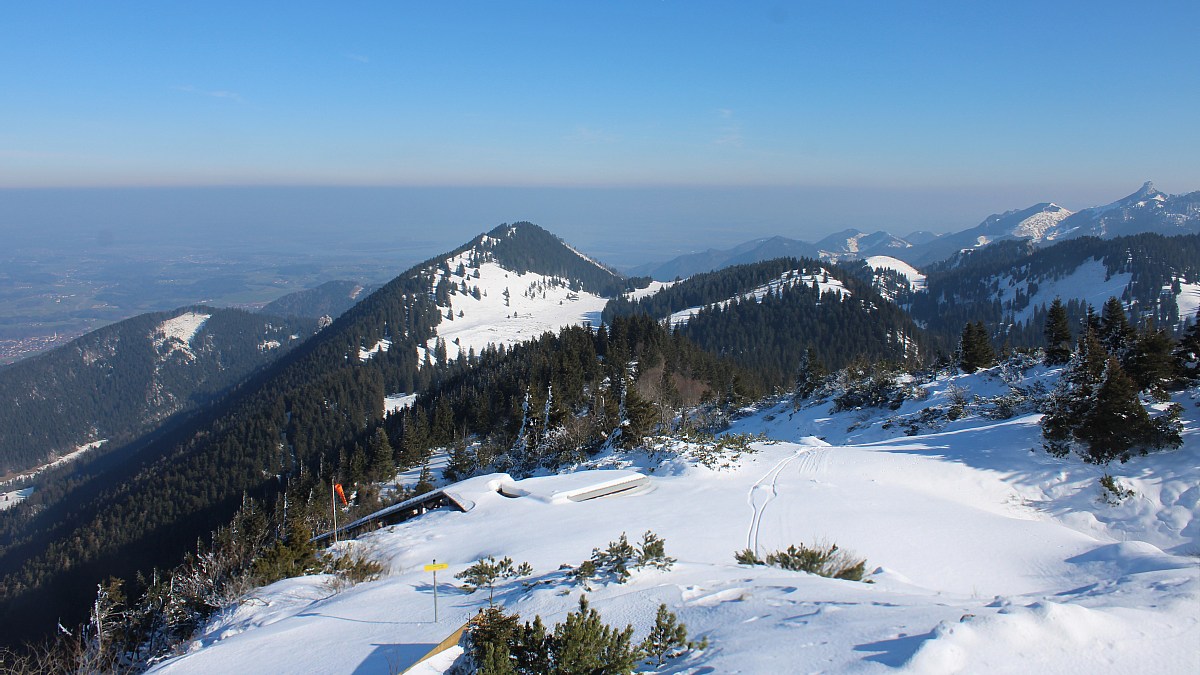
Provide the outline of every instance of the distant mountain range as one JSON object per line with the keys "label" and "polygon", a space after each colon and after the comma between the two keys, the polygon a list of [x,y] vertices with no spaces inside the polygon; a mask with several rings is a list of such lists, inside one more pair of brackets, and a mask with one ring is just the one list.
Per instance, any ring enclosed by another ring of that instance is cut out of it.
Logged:
{"label": "distant mountain range", "polygon": [[1200,233],[1200,191],[1179,195],[1168,195],[1155,189],[1150,181],[1133,194],[1106,205],[1089,208],[1075,213],[1056,204],[1048,202],[989,216],[978,225],[958,232],[942,235],[919,231],[901,238],[881,230],[870,234],[851,228],[832,234],[815,243],[781,237],[754,240],[726,250],[710,249],[701,253],[687,254],[662,263],[652,263],[629,270],[631,274],[664,281],[746,263],[787,256],[819,258],[828,261],[844,261],[885,255],[919,266],[943,260],[963,250],[980,248],[1000,241],[1027,240],[1039,245],[1086,236],[1108,238],[1145,233],[1172,235]]}

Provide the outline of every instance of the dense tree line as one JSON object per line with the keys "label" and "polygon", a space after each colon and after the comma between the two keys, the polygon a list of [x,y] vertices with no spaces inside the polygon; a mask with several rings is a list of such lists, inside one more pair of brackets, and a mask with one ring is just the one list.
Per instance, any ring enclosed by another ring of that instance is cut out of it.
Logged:
{"label": "dense tree line", "polygon": [[452,447],[450,477],[460,478],[484,467],[521,473],[580,460],[606,443],[632,448],[647,435],[672,425],[680,408],[710,401],[718,403],[751,398],[762,391],[755,376],[720,360],[646,316],[616,318],[611,327],[572,327],[507,350],[487,348],[469,368],[458,368],[435,385],[410,408],[385,420],[386,437],[399,440],[395,458],[402,467],[420,463],[432,447]]}

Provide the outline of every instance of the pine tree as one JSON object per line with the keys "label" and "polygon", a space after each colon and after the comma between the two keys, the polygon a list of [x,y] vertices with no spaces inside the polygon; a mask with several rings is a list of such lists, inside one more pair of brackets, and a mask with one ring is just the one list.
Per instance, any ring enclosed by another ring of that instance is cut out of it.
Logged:
{"label": "pine tree", "polygon": [[1076,437],[1075,431],[1088,411],[1094,406],[1096,394],[1103,381],[1108,355],[1089,326],[1079,338],[1077,347],[1047,404],[1041,424],[1046,442],[1044,446],[1047,451],[1057,456],[1067,456]]}
{"label": "pine tree", "polygon": [[1172,351],[1174,343],[1166,331],[1156,329],[1151,322],[1145,329],[1139,332],[1137,339],[1127,358],[1127,372],[1136,384],[1140,391],[1151,391],[1158,399],[1166,400],[1166,387],[1176,380],[1177,374],[1177,364]]}
{"label": "pine tree", "polygon": [[629,625],[621,632],[603,623],[598,612],[590,607],[585,596],[580,596],[579,610],[568,614],[564,623],[556,625],[552,636],[554,672],[564,674],[604,673],[613,675],[631,673],[637,661],[638,651],[632,644],[633,627]]}
{"label": "pine tree", "polygon": [[381,425],[372,437],[369,446],[369,460],[368,473],[370,480],[377,482],[386,481],[394,476],[396,469],[393,457],[394,452],[385,429]]}
{"label": "pine tree", "polygon": [[1099,388],[1094,403],[1075,432],[1076,437],[1087,444],[1086,459],[1097,464],[1106,464],[1115,459],[1127,460],[1131,449],[1149,443],[1156,432],[1145,409],[1137,398],[1137,387],[1121,367],[1116,358],[1110,356],[1106,365],[1106,372],[1103,385]]}
{"label": "pine tree", "polygon": [[1045,364],[1050,365],[1066,364],[1069,360],[1071,355],[1071,343],[1072,339],[1066,309],[1059,298],[1055,298],[1047,314],[1044,332],[1046,341]]}
{"label": "pine tree", "polygon": [[653,659],[656,665],[660,665],[676,651],[685,649],[689,647],[686,625],[678,623],[676,615],[668,610],[666,604],[660,604],[657,613],[655,623],[650,632],[641,645],[641,649],[646,658]]}
{"label": "pine tree", "polygon": [[1198,312],[1194,322],[1189,325],[1174,353],[1177,371],[1180,377],[1186,381],[1194,382],[1200,378],[1200,312]]}
{"label": "pine tree", "polygon": [[1108,351],[1112,354],[1123,360],[1134,344],[1135,332],[1128,320],[1121,301],[1115,297],[1110,297],[1103,306],[1097,336]]}
{"label": "pine tree", "polygon": [[995,363],[996,356],[985,327],[980,321],[973,323],[967,323],[964,327],[961,339],[961,358],[960,365],[965,372],[971,373],[979,369],[989,367]]}
{"label": "pine tree", "polygon": [[795,391],[795,401],[797,405],[802,400],[813,394],[828,374],[828,370],[823,362],[819,359],[814,348],[810,345],[805,351],[800,364]]}

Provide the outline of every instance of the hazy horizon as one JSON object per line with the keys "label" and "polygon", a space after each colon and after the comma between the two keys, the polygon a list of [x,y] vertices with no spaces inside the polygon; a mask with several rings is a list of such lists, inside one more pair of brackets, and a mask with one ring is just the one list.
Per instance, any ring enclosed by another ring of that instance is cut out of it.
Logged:
{"label": "hazy horizon", "polygon": [[951,231],[973,226],[990,214],[1052,200],[1072,210],[1114,201],[1152,179],[1166,193],[1200,190],[1200,129],[1190,111],[1200,108],[1200,62],[1191,30],[1200,20],[1197,3],[1170,2],[1144,6],[1082,2],[932,3],[625,2],[571,3],[533,1],[434,3],[205,3],[25,3],[8,7],[0,57],[6,62],[0,130],[0,233],[8,239],[171,237],[250,245],[290,235],[327,250],[336,228],[357,247],[385,236],[428,242],[436,253],[501,222],[529,219],[592,254],[620,265],[777,234],[811,241],[842,228]]}
{"label": "hazy horizon", "polygon": [[[323,255],[408,252],[412,261],[450,249],[503,222],[532,221],[608,264],[626,267],[708,248],[726,248],[757,237],[780,236],[812,241],[849,227],[869,232],[883,229],[901,237],[917,229],[943,233],[972,227],[991,214],[1051,200],[1073,211],[1113,201],[1135,191],[1141,182],[1114,191],[1074,188],[1059,196],[1021,187],[927,190],[832,187],[676,187],[630,188],[252,186],[224,187],[0,189],[0,228],[12,248],[33,247],[98,251],[118,244],[193,246],[207,250],[232,249],[306,251]],[[1155,184],[1169,193],[1171,185]]]}

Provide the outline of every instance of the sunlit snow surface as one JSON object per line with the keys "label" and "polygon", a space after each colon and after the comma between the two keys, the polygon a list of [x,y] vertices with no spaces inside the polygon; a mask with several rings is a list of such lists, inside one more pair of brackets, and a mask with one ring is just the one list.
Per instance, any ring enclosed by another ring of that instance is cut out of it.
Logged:
{"label": "sunlit snow surface", "polygon": [[[1132,273],[1122,273],[1109,275],[1103,262],[1092,259],[1083,263],[1070,273],[1060,278],[1038,280],[1037,290],[1030,298],[1028,305],[1023,309],[1015,313],[1015,320],[1019,322],[1029,320],[1037,307],[1050,305],[1055,298],[1069,299],[1074,298],[1082,300],[1096,307],[1101,307],[1109,297],[1120,297],[1131,282]],[[1017,289],[1028,292],[1028,281],[1016,281],[1008,276],[999,278],[999,301],[1013,300]]]}
{"label": "sunlit snow surface", "polygon": [[[457,290],[450,297],[450,305],[439,308],[444,316],[436,328],[436,336],[418,349],[422,360],[435,349],[439,339],[445,342],[448,359],[457,359],[461,352],[465,357],[472,348],[477,355],[489,345],[511,346],[537,338],[547,332],[556,333],[566,326],[589,324],[597,328],[607,299],[583,290],[574,291],[552,277],[535,273],[518,274],[492,262],[483,263],[478,268],[468,267],[469,253],[447,259],[451,274],[438,271],[437,280],[447,277]],[[359,358],[364,361],[391,347],[392,341],[385,339],[367,348],[360,349]],[[400,401],[405,394],[393,393],[388,396],[388,401]],[[385,402],[385,410],[394,410],[396,404]],[[464,265],[464,275],[456,274],[460,263]],[[460,292],[464,283],[468,293]]]}
{"label": "sunlit snow surface", "polygon": [[192,361],[196,358],[192,348],[191,341],[211,315],[188,311],[160,324],[151,335],[156,349],[164,356],[177,351],[181,353],[186,361]]}
{"label": "sunlit snow surface", "polygon": [[[336,592],[321,575],[278,582],[215,618],[185,655],[160,667],[169,673],[396,672],[416,660],[487,603],[487,592],[468,594],[454,588],[452,576],[483,556],[508,556],[534,565],[533,588],[512,580],[497,587],[497,601],[523,616],[558,623],[576,606],[581,589],[566,582],[560,564],[577,564],[624,532],[634,541],[647,529],[659,534],[678,563],[669,571],[636,571],[628,584],[598,584],[588,596],[609,624],[634,624],[637,640],[646,634],[659,603],[666,603],[710,648],[651,672],[672,673],[1077,673],[1088,672],[1200,673],[1200,454],[1195,391],[1179,396],[1188,422],[1185,447],[1107,468],[1138,494],[1117,507],[1103,504],[1097,482],[1104,468],[1051,458],[1041,450],[1036,414],[996,421],[974,416],[908,436],[883,421],[933,405],[948,406],[950,382],[987,397],[1007,390],[999,378],[988,372],[927,383],[928,399],[907,401],[899,410],[831,413],[827,403],[794,410],[789,400],[765,404],[734,424],[732,432],[764,433],[778,443],[758,445],[731,470],[711,471],[676,456],[636,454],[602,456],[593,467],[637,469],[651,478],[649,488],[583,502],[505,497],[475,478],[470,512],[437,511],[338,546],[365,552],[391,568],[384,579]],[[771,568],[737,566],[733,552],[749,547],[765,551],[824,540],[867,558],[870,584],[833,580]],[[588,475],[537,478],[539,494],[577,488]],[[438,575],[440,622],[433,623],[432,577],[421,568],[435,558],[451,567]],[[448,656],[420,672],[443,672]],[[1050,377],[1039,367],[1026,383]]]}
{"label": "sunlit snow surface", "polygon": [[[477,354],[490,344],[509,346],[539,337],[546,332],[557,332],[563,327],[588,323],[599,327],[601,314],[607,299],[582,290],[573,291],[566,286],[556,285],[551,277],[535,273],[518,274],[490,261],[479,266],[479,278],[474,277],[474,268],[468,268],[465,278],[452,274],[458,262],[466,262],[466,255],[449,261],[452,272],[448,279],[455,284],[466,283],[468,289],[480,289],[479,300],[471,294],[455,293],[448,308],[454,318],[444,318],[437,327],[438,337],[445,341],[449,359],[456,359],[460,351],[465,353],[473,347]],[[436,338],[427,345],[428,350],[435,347]]]}
{"label": "sunlit snow surface", "polygon": [[907,279],[914,291],[924,290],[926,286],[926,276],[904,261],[888,256],[870,256],[863,261],[872,269],[882,268],[896,271]]}
{"label": "sunlit snow surface", "polygon": [[1197,315],[1197,310],[1200,309],[1200,283],[1180,283],[1180,292],[1176,297],[1179,317],[1181,322],[1188,320],[1194,320]]}

